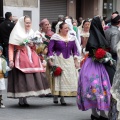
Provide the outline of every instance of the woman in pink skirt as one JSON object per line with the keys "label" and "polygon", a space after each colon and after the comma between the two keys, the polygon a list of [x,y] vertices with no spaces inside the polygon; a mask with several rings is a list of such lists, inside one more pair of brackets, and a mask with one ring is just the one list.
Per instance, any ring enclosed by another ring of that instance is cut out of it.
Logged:
{"label": "woman in pink skirt", "polygon": [[43,74],[44,70],[38,55],[36,54],[35,50],[35,46],[33,42],[31,41],[29,41],[31,37],[34,33],[32,29],[31,28],[31,19],[28,17],[30,16],[24,16],[19,19],[10,35],[9,44],[9,65],[12,69],[13,70],[9,72],[8,81],[8,95],[6,95],[10,98],[19,98],[19,105],[22,106],[29,106],[26,98],[32,96],[38,96],[48,94],[51,92],[49,87],[47,79],[44,73]]}

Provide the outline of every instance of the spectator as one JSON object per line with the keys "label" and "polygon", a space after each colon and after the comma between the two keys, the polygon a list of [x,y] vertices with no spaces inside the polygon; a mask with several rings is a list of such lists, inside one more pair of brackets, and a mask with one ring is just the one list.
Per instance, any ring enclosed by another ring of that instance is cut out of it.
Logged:
{"label": "spectator", "polygon": [[114,59],[117,60],[117,54],[116,49],[117,45],[120,40],[120,31],[118,29],[120,26],[120,15],[119,15],[115,13],[116,14],[112,14],[111,19],[111,25],[109,29],[105,30],[105,34],[106,38],[110,45],[110,51]]}
{"label": "spectator", "polygon": [[64,21],[64,15],[58,15],[58,23],[60,21]]}
{"label": "spectator", "polygon": [[79,17],[78,24],[78,26],[80,26],[83,20],[83,18],[81,17]]}
{"label": "spectator", "polygon": [[[9,37],[12,30],[15,24],[12,22],[12,13],[10,12],[6,12],[5,15],[5,19],[0,25],[0,37],[1,45],[3,48],[3,54],[5,57],[7,61],[8,64],[8,47]],[[9,76],[8,75],[8,73],[7,73],[5,77]]]}

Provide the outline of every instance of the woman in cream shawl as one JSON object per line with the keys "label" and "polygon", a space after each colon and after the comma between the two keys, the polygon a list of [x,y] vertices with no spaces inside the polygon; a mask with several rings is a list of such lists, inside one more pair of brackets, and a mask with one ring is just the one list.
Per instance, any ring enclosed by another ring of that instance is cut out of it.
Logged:
{"label": "woman in cream shawl", "polygon": [[38,56],[35,51],[35,45],[30,40],[32,37],[34,33],[32,29],[31,28],[31,21],[29,17],[30,16],[24,16],[19,19],[10,35],[9,44],[9,65],[12,69],[13,70],[9,72],[8,81],[8,97],[13,98],[19,98],[19,106],[28,106],[28,104],[26,98],[26,97],[43,95],[44,94],[49,94],[50,92],[49,86],[45,75],[41,72],[44,72],[44,70],[40,60]]}

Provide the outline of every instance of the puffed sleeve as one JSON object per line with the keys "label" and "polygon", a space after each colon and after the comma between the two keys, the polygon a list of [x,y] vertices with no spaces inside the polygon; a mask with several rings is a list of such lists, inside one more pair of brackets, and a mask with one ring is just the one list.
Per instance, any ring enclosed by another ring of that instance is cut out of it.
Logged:
{"label": "puffed sleeve", "polygon": [[13,61],[14,53],[14,45],[10,44],[9,45],[9,61]]}
{"label": "puffed sleeve", "polygon": [[54,53],[53,55],[55,42],[54,40],[50,40],[48,47],[48,59],[52,58],[53,60],[54,57]]}

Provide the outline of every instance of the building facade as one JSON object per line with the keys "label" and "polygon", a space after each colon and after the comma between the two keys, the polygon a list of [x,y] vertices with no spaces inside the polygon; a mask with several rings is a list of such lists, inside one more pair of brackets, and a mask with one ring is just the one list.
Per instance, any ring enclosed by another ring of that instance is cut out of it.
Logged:
{"label": "building facade", "polygon": [[84,19],[89,18],[91,18],[96,15],[99,15],[103,17],[110,17],[112,12],[117,10],[118,11],[120,12],[120,7],[119,9],[120,1],[120,0],[75,0],[76,2],[76,16],[77,20],[81,15]]}
{"label": "building facade", "polygon": [[[105,17],[110,17],[112,12],[116,10],[119,12],[120,12],[120,6],[119,8],[120,2],[120,0],[3,0],[3,14],[8,11],[12,12],[13,16],[17,16],[18,18],[24,15],[28,15],[31,17],[33,25],[33,29],[35,30],[39,29],[39,22],[44,18],[49,18],[47,19],[51,21],[49,22],[56,21],[57,21],[58,15],[62,14],[62,15],[66,16],[68,15],[73,17],[74,18],[78,19],[79,17],[83,17],[84,19],[88,18],[92,18],[93,16],[98,15]],[[2,11],[0,8],[0,12]]]}
{"label": "building facade", "polygon": [[120,0],[40,0],[40,19],[47,18],[51,21],[52,21],[56,20],[59,14],[62,14],[66,16],[67,15],[72,16],[74,18],[78,19],[79,17],[83,17],[84,19],[88,18],[92,18],[93,16],[98,15],[105,17],[110,17],[112,12],[118,10],[116,11],[120,12],[120,7],[119,9],[120,1]]}
{"label": "building facade", "polygon": [[35,30],[39,29],[40,12],[40,8],[39,4],[40,6],[39,0],[3,0],[3,9],[4,13],[3,11],[4,15],[6,12],[12,12],[13,17],[14,16],[17,16],[19,18],[24,15],[29,15],[31,17],[32,21],[32,26],[33,30]]}

